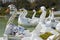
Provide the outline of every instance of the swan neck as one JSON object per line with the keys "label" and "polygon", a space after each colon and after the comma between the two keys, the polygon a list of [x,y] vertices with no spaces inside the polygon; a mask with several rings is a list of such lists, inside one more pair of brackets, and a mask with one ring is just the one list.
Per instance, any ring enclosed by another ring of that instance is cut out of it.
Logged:
{"label": "swan neck", "polygon": [[7,23],[8,24],[14,23],[13,22],[17,14],[15,13],[13,14],[12,15],[9,19]]}
{"label": "swan neck", "polygon": [[46,11],[43,11],[40,17],[40,21],[44,21],[46,16]]}
{"label": "swan neck", "polygon": [[35,11],[32,17],[33,19],[35,17],[36,13]]}

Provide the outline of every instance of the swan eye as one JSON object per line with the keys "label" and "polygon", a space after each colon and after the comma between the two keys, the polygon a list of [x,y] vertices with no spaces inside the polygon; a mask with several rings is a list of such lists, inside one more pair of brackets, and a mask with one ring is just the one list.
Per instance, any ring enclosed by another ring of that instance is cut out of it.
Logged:
{"label": "swan eye", "polygon": [[23,11],[22,9],[21,11]]}

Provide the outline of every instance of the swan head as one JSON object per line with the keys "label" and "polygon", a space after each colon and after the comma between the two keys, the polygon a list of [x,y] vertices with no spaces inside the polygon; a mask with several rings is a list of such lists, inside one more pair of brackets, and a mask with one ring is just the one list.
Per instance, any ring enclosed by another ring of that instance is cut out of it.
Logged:
{"label": "swan head", "polygon": [[33,11],[34,12],[36,12],[35,8]]}
{"label": "swan head", "polygon": [[20,13],[21,12],[25,11],[23,9],[19,9]]}
{"label": "swan head", "polygon": [[27,10],[23,8],[18,10],[21,12],[26,12]]}
{"label": "swan head", "polygon": [[53,10],[54,10],[54,8],[50,8]]}
{"label": "swan head", "polygon": [[46,10],[45,6],[42,6],[40,7],[41,11],[45,11]]}
{"label": "swan head", "polygon": [[20,9],[19,8],[20,14],[26,11],[25,10],[24,8]]}

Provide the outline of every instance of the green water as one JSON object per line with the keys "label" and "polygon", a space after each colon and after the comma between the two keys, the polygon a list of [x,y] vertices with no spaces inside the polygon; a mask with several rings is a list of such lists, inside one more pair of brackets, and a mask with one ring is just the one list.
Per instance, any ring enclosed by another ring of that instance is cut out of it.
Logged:
{"label": "green water", "polygon": [[[0,37],[3,36],[6,25],[9,18],[5,17],[7,18],[0,18]],[[14,24],[18,25],[17,24],[17,20],[18,19],[14,20]]]}
{"label": "green water", "polygon": [[[0,18],[0,37],[2,37],[4,33],[5,28],[8,20],[8,18]],[[32,27],[25,27],[25,28],[30,30],[31,31],[35,28],[31,26]],[[14,24],[17,25],[18,23],[17,22],[17,18],[14,20]]]}
{"label": "green water", "polygon": [[0,18],[0,37],[3,36],[3,35],[5,28],[7,21],[8,20],[4,18]]}

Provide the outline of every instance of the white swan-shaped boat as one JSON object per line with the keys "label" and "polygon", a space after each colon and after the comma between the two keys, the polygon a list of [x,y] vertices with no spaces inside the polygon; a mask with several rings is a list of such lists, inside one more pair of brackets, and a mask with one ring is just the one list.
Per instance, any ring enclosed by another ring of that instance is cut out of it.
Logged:
{"label": "white swan-shaped boat", "polygon": [[19,16],[18,19],[18,25],[23,25],[27,26],[25,25],[29,26],[30,25],[29,21],[30,23],[30,19],[28,18],[26,18],[27,13],[28,13],[26,9],[20,9],[20,11],[21,11]]}
{"label": "white swan-shaped boat", "polygon": [[38,24],[34,30],[33,32],[35,32],[39,34],[42,32],[45,32],[46,31],[46,27],[44,23],[45,18],[46,14],[45,8],[46,9],[44,6],[41,7],[42,13],[40,17],[39,23]]}
{"label": "white swan-shaped boat", "polygon": [[[53,34],[53,35],[50,36],[46,39],[49,40],[53,40],[55,36],[56,38],[59,34],[59,32],[55,30],[54,29],[59,26],[56,25],[60,22],[56,20],[55,20],[54,16],[53,11],[51,12],[50,10],[50,14],[48,18],[49,18],[49,20],[45,22],[47,22],[47,27],[48,25],[47,30]],[[54,9],[53,7],[52,11]],[[54,28],[51,28],[52,27]]]}
{"label": "white swan-shaped boat", "polygon": [[[34,15],[33,13],[32,19],[26,18],[27,12],[27,10],[23,9],[23,12],[20,13],[18,20],[18,24],[21,25],[29,26],[33,26],[37,25],[40,19],[42,19],[41,16],[45,15],[43,13],[45,13],[45,11],[43,7],[40,9],[43,11],[41,15],[40,18],[36,18],[35,15],[36,15],[36,11],[34,10],[33,9]],[[22,16],[22,17],[21,18],[21,16]]]}
{"label": "white swan-shaped boat", "polygon": [[52,7],[52,13],[50,10],[50,14],[48,18],[47,17],[45,22],[47,26],[47,27],[51,27],[51,28],[55,29],[55,28],[58,23],[58,21],[54,18],[53,9]]}
{"label": "white swan-shaped boat", "polygon": [[15,27],[17,26],[13,24],[13,20],[14,20],[17,14],[16,15],[17,9],[15,7],[14,12],[13,14],[12,12],[12,15],[9,19],[7,23],[6,28],[4,34],[9,35],[11,31],[14,27]]}
{"label": "white swan-shaped boat", "polygon": [[[16,14],[17,9],[16,8],[14,9],[14,13],[12,13],[12,16],[9,19],[7,23],[7,24],[5,29],[5,32],[4,31],[3,40],[8,40],[8,35],[10,35],[10,34],[14,35],[14,30],[16,32],[18,31],[16,30],[17,26],[13,24],[13,21],[15,18],[17,14]],[[15,30],[16,30],[16,31]]]}
{"label": "white swan-shaped boat", "polygon": [[[24,38],[22,38],[22,40],[43,40],[42,38],[39,37],[39,35],[42,33],[40,32],[42,27],[45,27],[43,25],[40,25],[41,20],[43,22],[42,20],[44,20],[46,15],[46,11],[44,10],[46,8],[43,6],[41,7],[41,9],[43,12],[41,15],[39,23],[36,28],[31,32],[31,36],[30,37],[24,37]],[[44,14],[44,15],[43,14]],[[42,19],[43,18],[43,19]],[[42,24],[42,23],[41,24]]]}
{"label": "white swan-shaped boat", "polygon": [[34,13],[30,22],[32,25],[37,25],[39,20],[39,18],[35,17],[36,13],[36,10],[33,10]]}
{"label": "white swan-shaped boat", "polygon": [[5,30],[3,39],[6,38],[8,40],[8,36],[11,35],[16,36],[16,33],[20,33],[18,32],[22,33],[23,30],[24,32],[24,27],[20,26],[17,26],[14,24],[13,23],[14,20],[17,15],[17,10],[15,10],[11,17],[9,19],[7,23],[6,28]]}
{"label": "white swan-shaped boat", "polygon": [[[44,34],[45,32],[49,32],[53,34],[54,35],[60,34],[57,32],[57,31],[49,27],[46,27],[46,24],[44,22],[45,17],[40,17],[44,19],[41,20],[40,18],[40,21],[38,25],[36,27],[33,32],[37,33],[38,34]],[[44,14],[46,15],[46,11]],[[43,16],[44,16],[44,15],[43,14]]]}

